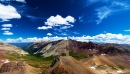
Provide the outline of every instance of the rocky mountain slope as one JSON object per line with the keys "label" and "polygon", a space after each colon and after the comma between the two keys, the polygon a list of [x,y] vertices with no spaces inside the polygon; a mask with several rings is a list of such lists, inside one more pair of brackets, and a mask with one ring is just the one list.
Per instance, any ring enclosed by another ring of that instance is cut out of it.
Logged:
{"label": "rocky mountain slope", "polygon": [[4,59],[6,57],[10,57],[8,55],[3,52],[0,52],[0,59]]}
{"label": "rocky mountain slope", "polygon": [[5,63],[1,66],[0,70],[0,74],[36,74],[36,69],[23,62],[8,62],[10,63]]}
{"label": "rocky mountain slope", "polygon": [[58,57],[53,61],[52,65],[50,65],[49,69],[48,69],[41,74],[80,74],[78,73],[83,74],[95,74],[95,73],[88,69],[79,62],[72,57],[68,56],[63,57],[61,56],[62,57]]}
{"label": "rocky mountain slope", "polygon": [[107,54],[103,55],[95,55],[89,58],[85,59],[81,61],[80,61],[83,65],[89,68],[95,72],[97,73],[95,74],[129,74],[130,72],[130,63],[129,65],[130,61],[130,55],[124,54],[120,54],[122,55],[118,54],[113,56],[112,54],[112,56],[108,56]]}
{"label": "rocky mountain slope", "polygon": [[55,59],[54,60],[48,69],[42,72],[44,73],[41,74],[80,74],[78,73],[83,74],[129,74],[130,72],[130,55],[126,54],[122,54],[110,55],[104,54],[106,55],[94,55],[88,58],[80,60],[80,61],[75,60],[75,59],[70,56],[61,56]]}
{"label": "rocky mountain slope", "polygon": [[[43,71],[43,74],[74,74],[78,73],[85,74],[129,74],[130,72],[130,54],[126,52],[123,48],[128,46],[120,45],[106,44],[96,44],[92,42],[80,42],[72,40],[61,40],[54,43],[51,43],[53,42],[43,44],[43,45],[36,48],[35,49],[36,53],[35,51],[34,54],[38,54],[40,53],[45,57],[47,57],[53,55],[62,55],[63,53],[67,54],[62,56],[66,56],[64,57],[60,57],[56,58],[47,70]],[[85,57],[78,61],[74,59],[75,58],[83,57]],[[73,58],[71,57],[72,55],[74,58]],[[33,44],[32,47],[34,46]],[[39,44],[38,42],[37,44]],[[69,56],[67,55],[71,55]],[[120,47],[122,48],[119,48]]]}
{"label": "rocky mountain slope", "polygon": [[[129,74],[130,72],[130,56],[129,52],[122,51],[124,50],[118,48],[122,46],[122,45],[104,44],[96,44],[92,42],[80,42],[72,40],[58,40],[60,41],[48,42],[41,42],[35,43],[29,46],[30,47],[26,50],[31,51],[28,53],[32,53],[32,55],[27,55],[26,51],[24,54],[20,52],[22,51],[23,53],[24,51],[17,47],[9,44],[3,43],[0,44],[0,74],[35,74],[39,73],[40,74],[42,70],[43,71],[42,74],[85,74]],[[12,56],[15,58],[14,59],[13,61],[4,57]],[[24,55],[26,56],[13,56],[14,55],[14,54],[20,55]],[[35,55],[38,54],[42,55],[43,56]],[[53,60],[53,61],[51,65],[51,63],[52,59]],[[41,69],[37,71],[37,69]],[[125,47],[124,44],[123,47]],[[53,58],[54,58],[55,58],[54,61]],[[15,61],[16,59],[17,61],[17,62]],[[25,62],[27,63],[22,63]]]}
{"label": "rocky mountain slope", "polygon": [[73,40],[58,40],[60,41],[49,42],[45,43],[45,42],[43,43],[39,42],[41,43],[36,43],[30,46],[30,47],[26,50],[31,51],[32,54],[39,54],[39,53],[43,55],[41,56],[47,57],[53,55],[60,55],[64,53],[67,55],[69,55],[69,52],[73,51],[73,52],[78,53],[87,52],[85,53],[94,54],[98,54],[107,53],[109,52],[111,54],[116,54],[112,52],[115,51],[116,51],[116,53],[118,52],[119,53],[123,50],[121,49],[116,48],[116,46],[108,46],[110,45],[106,46],[104,43],[104,45],[96,44],[92,42],[80,42]]}
{"label": "rocky mountain slope", "polygon": [[10,44],[4,43],[0,43],[0,52],[7,53],[5,54],[18,55],[28,55],[30,53],[26,52],[20,48],[16,46]]}

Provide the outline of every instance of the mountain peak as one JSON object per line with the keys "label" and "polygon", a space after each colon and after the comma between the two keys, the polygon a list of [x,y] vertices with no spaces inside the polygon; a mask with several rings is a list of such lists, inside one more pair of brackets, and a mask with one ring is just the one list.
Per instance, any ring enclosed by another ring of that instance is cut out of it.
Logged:
{"label": "mountain peak", "polygon": [[92,72],[86,68],[81,64],[79,63],[81,62],[79,62],[72,57],[70,56],[63,56],[65,57],[61,56],[56,58],[55,58],[52,64],[51,66],[50,64],[50,66],[47,70],[42,73],[43,74],[80,74],[78,73],[83,74],[93,74],[93,72]]}

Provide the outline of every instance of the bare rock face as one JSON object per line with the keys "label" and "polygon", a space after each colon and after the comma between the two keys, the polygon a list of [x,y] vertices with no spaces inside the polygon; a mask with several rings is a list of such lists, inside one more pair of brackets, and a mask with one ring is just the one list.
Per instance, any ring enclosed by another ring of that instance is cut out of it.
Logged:
{"label": "bare rock face", "polygon": [[[0,70],[0,74],[34,74],[33,72],[33,68],[28,66],[28,65],[22,62],[8,62],[10,63],[5,63],[1,66]],[[32,73],[31,72],[32,70]]]}
{"label": "bare rock face", "polygon": [[69,56],[65,56],[63,57],[62,55],[61,57],[57,57],[53,62],[51,66],[50,64],[50,67],[41,74],[95,74],[90,70],[88,69],[76,60],[73,58]]}
{"label": "bare rock face", "polygon": [[25,66],[25,64],[21,62],[16,63],[18,62],[9,62],[11,63],[7,63],[3,64],[0,70],[0,73],[4,73],[9,74],[10,73],[11,74],[16,73],[20,72],[19,73],[23,74]]}

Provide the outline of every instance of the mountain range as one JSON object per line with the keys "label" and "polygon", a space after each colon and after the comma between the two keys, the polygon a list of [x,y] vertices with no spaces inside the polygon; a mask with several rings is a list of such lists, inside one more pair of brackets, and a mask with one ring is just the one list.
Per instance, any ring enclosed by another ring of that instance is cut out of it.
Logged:
{"label": "mountain range", "polygon": [[91,42],[82,42],[74,40],[57,40],[59,41],[45,42],[41,42],[31,43],[27,45],[25,44],[21,44],[26,47],[24,50],[21,48],[17,46],[10,44],[9,44],[2,42],[0,44],[0,74],[44,74],[88,74],[129,74],[130,72],[130,53],[129,55],[130,48],[129,50],[130,46],[129,45],[117,44],[105,43],[107,44],[97,44],[90,41]]}
{"label": "mountain range", "polygon": [[51,56],[54,55],[60,55],[64,53],[67,55],[69,55],[69,52],[79,53],[86,52],[88,54],[108,54],[112,55],[121,53],[122,52],[126,52],[130,50],[129,48],[130,46],[111,44],[96,44],[90,41],[91,42],[81,42],[73,40],[58,40],[60,41],[48,42],[40,42],[32,44],[32,45],[25,50],[26,51],[27,51],[31,54],[40,54],[45,57]]}

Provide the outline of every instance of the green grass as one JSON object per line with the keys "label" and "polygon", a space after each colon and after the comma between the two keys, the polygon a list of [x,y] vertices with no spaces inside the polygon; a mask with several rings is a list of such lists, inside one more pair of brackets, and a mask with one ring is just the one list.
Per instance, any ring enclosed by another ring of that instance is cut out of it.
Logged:
{"label": "green grass", "polygon": [[[42,54],[39,54],[35,55],[29,55],[23,56],[11,55],[10,60],[15,61],[21,61],[26,62],[32,66],[37,68],[41,68],[40,67],[39,63],[43,64],[45,64],[43,65],[48,64],[47,66],[48,66],[52,63],[53,59],[57,56],[44,57],[39,55],[41,55]],[[70,52],[69,55],[73,57],[78,60],[83,59],[87,57],[88,53],[85,52],[79,53]],[[61,56],[65,56],[67,55],[63,53],[62,55],[61,53]]]}
{"label": "green grass", "polygon": [[68,53],[70,54],[69,55],[73,57],[78,60],[80,60],[86,58],[87,58],[88,54],[87,52],[75,53],[72,51]]}
{"label": "green grass", "polygon": [[100,70],[104,70],[108,68],[107,67],[103,65],[98,65],[96,68]]}
{"label": "green grass", "polygon": [[20,56],[13,55],[9,58],[12,60],[17,60],[30,61],[35,61],[39,62],[46,61],[52,61],[56,56],[45,57],[37,55],[32,55]]}
{"label": "green grass", "polygon": [[51,64],[53,60],[56,56],[44,57],[43,57],[39,55],[31,55],[21,56],[11,55],[11,57],[9,57],[9,60],[14,61],[20,61],[25,62],[31,66],[37,68],[41,69],[39,71],[39,72],[43,72],[42,71],[47,69]]}
{"label": "green grass", "polygon": [[61,56],[66,56],[66,53],[62,53]]}
{"label": "green grass", "polygon": [[118,69],[114,66],[110,66],[112,70],[116,70]]}
{"label": "green grass", "polygon": [[118,65],[118,66],[120,69],[125,70],[125,67],[121,65]]}
{"label": "green grass", "polygon": [[[40,52],[39,54],[34,55],[34,54],[24,56],[20,56],[16,54],[12,54],[9,59],[9,60],[14,61],[21,61],[25,62],[31,66],[37,68],[41,69],[40,70],[41,73],[42,71],[47,69],[51,64],[54,58],[56,58],[56,56],[45,57],[41,56]],[[84,52],[79,53],[71,52],[68,54],[78,60],[82,59],[87,58],[88,53]],[[66,54],[64,53],[62,54],[60,55],[62,56],[66,56]]]}

